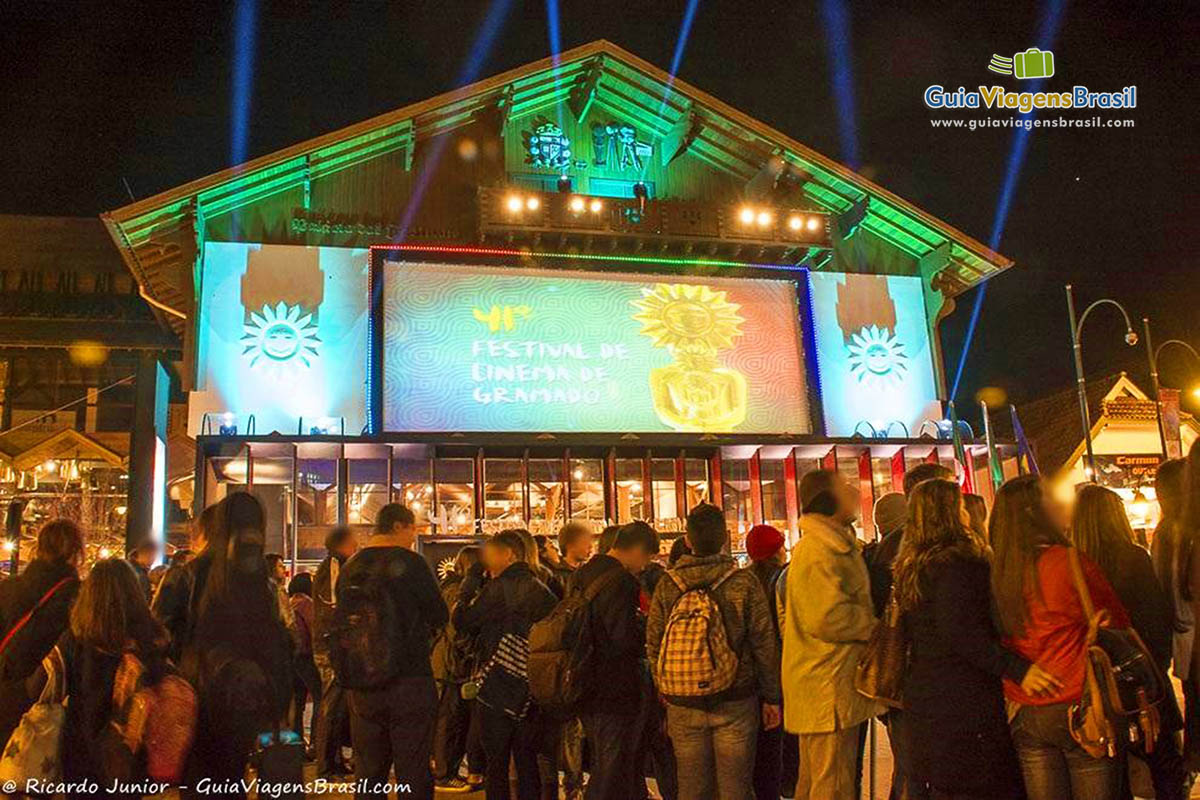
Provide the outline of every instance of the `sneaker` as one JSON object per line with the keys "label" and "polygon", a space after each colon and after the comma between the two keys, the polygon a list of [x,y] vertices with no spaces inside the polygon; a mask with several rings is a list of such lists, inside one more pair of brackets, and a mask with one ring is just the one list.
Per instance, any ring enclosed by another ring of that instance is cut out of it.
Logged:
{"label": "sneaker", "polygon": [[464,793],[472,790],[472,786],[460,778],[456,777],[450,777],[435,781],[435,789],[442,792],[459,793]]}

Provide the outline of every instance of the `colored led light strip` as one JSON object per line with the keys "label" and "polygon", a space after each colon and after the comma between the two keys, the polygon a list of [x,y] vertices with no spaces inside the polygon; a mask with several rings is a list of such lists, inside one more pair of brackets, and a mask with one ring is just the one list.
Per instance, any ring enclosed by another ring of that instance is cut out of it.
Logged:
{"label": "colored led light strip", "polygon": [[526,251],[503,248],[490,248],[467,246],[433,245],[374,245],[371,250],[489,256],[528,258],[556,258],[589,261],[655,264],[673,266],[706,266],[778,270],[791,272],[806,271],[804,267],[794,265],[744,262],[721,260],[670,258],[647,256],[629,256],[598,254],[581,254]]}

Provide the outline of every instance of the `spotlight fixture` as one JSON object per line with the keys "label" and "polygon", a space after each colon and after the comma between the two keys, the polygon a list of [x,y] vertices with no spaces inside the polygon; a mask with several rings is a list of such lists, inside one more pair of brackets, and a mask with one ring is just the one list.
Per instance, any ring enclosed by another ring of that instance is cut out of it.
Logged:
{"label": "spotlight fixture", "polygon": [[519,213],[523,206],[522,201],[519,195],[514,194],[507,196],[506,203],[507,210],[513,213]]}
{"label": "spotlight fixture", "polygon": [[758,226],[764,228],[768,227],[772,222],[772,216],[768,211],[764,210],[757,213],[756,219]]}
{"label": "spotlight fixture", "polygon": [[236,419],[232,413],[227,412],[222,415],[220,423],[218,427],[218,432],[220,436],[236,436],[238,431],[236,423]]}
{"label": "spotlight fixture", "polygon": [[531,196],[526,199],[526,208],[531,211],[536,211],[540,206],[540,199],[535,196]]}
{"label": "spotlight fixture", "polygon": [[582,213],[585,209],[585,199],[579,196],[573,196],[569,202],[569,208],[572,212],[577,214]]}
{"label": "spotlight fixture", "polygon": [[798,231],[803,227],[804,223],[803,217],[796,215],[791,215],[788,220],[788,226],[791,230]]}
{"label": "spotlight fixture", "polygon": [[814,232],[818,230],[820,226],[820,219],[817,217],[810,217],[807,222],[807,226],[808,230]]}
{"label": "spotlight fixture", "polygon": [[753,223],[755,218],[755,213],[753,209],[747,206],[741,209],[739,213],[739,218],[742,223],[748,225]]}
{"label": "spotlight fixture", "polygon": [[590,205],[590,211],[595,214],[600,213],[603,208],[603,204],[601,200],[597,199],[592,199]]}
{"label": "spotlight fixture", "polygon": [[643,214],[645,211],[645,207],[648,196],[648,189],[644,182],[640,181],[633,184],[632,191],[634,198],[638,200],[639,204],[639,209]]}
{"label": "spotlight fixture", "polygon": [[572,190],[572,181],[570,177],[566,175],[562,175],[558,178],[557,185],[558,192],[563,193],[570,193]]}

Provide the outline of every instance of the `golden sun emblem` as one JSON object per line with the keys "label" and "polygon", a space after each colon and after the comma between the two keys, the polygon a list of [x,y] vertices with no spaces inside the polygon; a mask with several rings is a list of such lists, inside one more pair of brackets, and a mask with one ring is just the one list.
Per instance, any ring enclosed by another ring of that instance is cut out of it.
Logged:
{"label": "golden sun emblem", "polygon": [[642,324],[641,333],[651,338],[655,346],[667,348],[671,352],[713,352],[733,348],[734,339],[742,335],[740,325],[745,320],[739,315],[740,305],[728,301],[726,292],[714,290],[707,285],[655,284],[653,289],[642,288],[643,297],[632,304],[641,311],[632,317]]}
{"label": "golden sun emblem", "polygon": [[675,359],[671,364],[650,370],[650,388],[656,414],[665,425],[679,431],[731,431],[744,421],[747,409],[747,389],[745,376],[737,370],[721,366],[716,354],[734,347],[734,340],[742,335],[740,305],[729,301],[726,292],[695,284],[657,284],[652,288],[642,288],[642,298],[631,302],[640,311],[632,318],[642,324],[641,334],[650,338],[655,346],[665,348]]}

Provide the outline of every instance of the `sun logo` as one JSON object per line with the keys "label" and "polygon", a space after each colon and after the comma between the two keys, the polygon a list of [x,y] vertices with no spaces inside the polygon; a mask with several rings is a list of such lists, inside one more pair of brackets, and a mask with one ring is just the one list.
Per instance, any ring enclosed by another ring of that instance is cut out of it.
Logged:
{"label": "sun logo", "polygon": [[447,579],[450,575],[454,573],[456,564],[455,558],[447,557],[438,562],[437,569],[438,578],[443,581]]}
{"label": "sun logo", "polygon": [[305,313],[301,305],[290,306],[281,301],[273,307],[265,303],[260,312],[250,312],[251,321],[244,326],[244,334],[241,340],[244,349],[242,354],[249,359],[251,366],[281,366],[295,361],[307,368],[318,355],[320,340],[317,335],[317,325],[311,313]]}
{"label": "sun logo", "polygon": [[871,325],[864,327],[851,335],[848,346],[850,371],[861,383],[875,385],[898,385],[903,379],[907,371],[907,356],[904,350],[904,345],[886,328]]}
{"label": "sun logo", "polygon": [[632,317],[642,324],[641,333],[652,339],[655,347],[663,347],[672,353],[691,354],[711,354],[734,347],[734,339],[743,335],[740,326],[744,320],[739,313],[740,305],[728,301],[726,291],[716,291],[707,285],[665,284],[655,284],[653,290],[643,287],[641,299],[631,302],[640,311]]}

